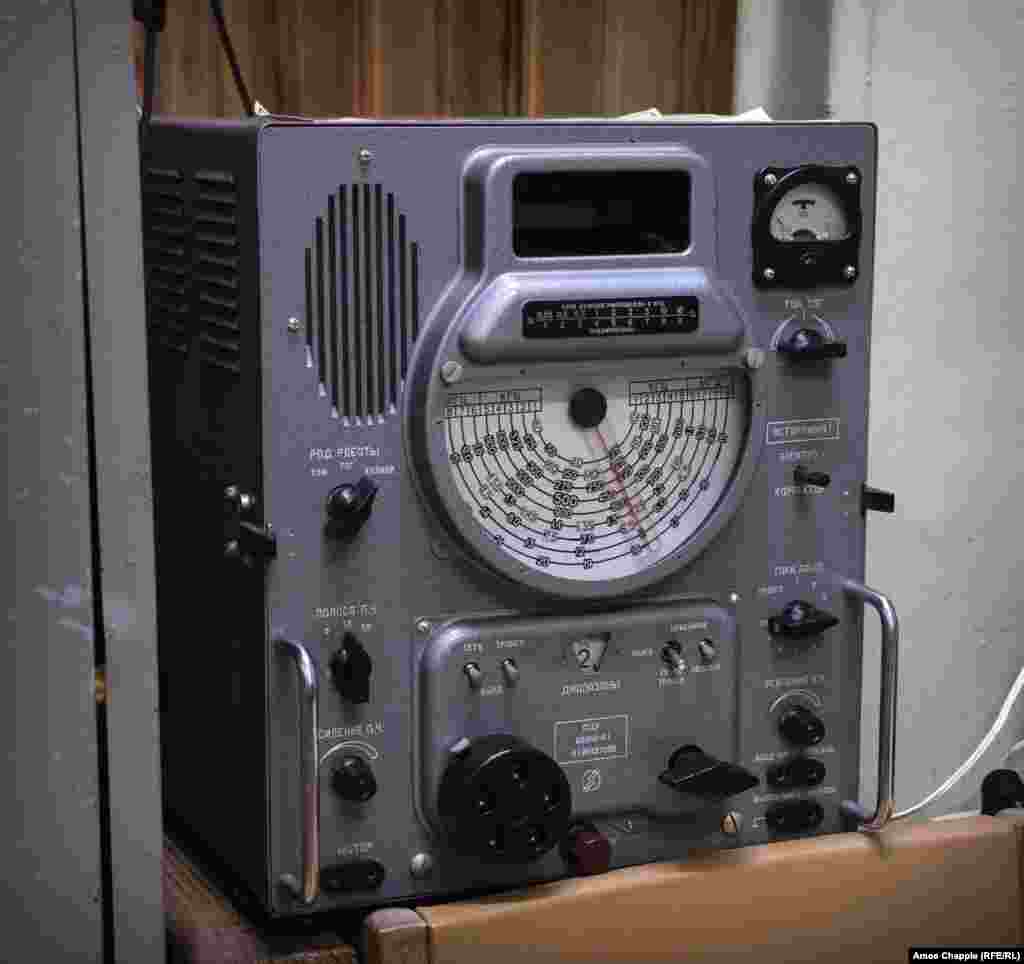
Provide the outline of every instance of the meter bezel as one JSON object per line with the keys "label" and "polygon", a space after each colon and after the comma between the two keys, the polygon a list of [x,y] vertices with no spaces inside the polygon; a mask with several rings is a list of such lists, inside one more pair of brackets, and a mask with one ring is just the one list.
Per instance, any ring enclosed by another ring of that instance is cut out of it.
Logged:
{"label": "meter bezel", "polygon": [[[823,286],[851,286],[860,275],[859,254],[863,218],[860,197],[862,175],[858,168],[849,166],[802,165],[797,167],[767,167],[758,172],[754,181],[754,210],[752,226],[753,282],[758,288],[811,288]],[[833,241],[780,241],[772,236],[770,228],[772,215],[783,196],[793,188],[810,183],[822,184],[834,192],[842,206],[849,232],[848,237]]]}

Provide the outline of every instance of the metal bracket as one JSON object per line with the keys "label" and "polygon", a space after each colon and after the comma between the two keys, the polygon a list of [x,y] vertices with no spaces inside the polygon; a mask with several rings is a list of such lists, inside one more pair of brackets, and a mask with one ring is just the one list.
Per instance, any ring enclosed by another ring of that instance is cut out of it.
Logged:
{"label": "metal bracket", "polygon": [[302,850],[302,882],[290,874],[281,874],[280,881],[296,898],[309,905],[315,902],[319,894],[319,782],[318,733],[318,673],[316,665],[305,646],[288,639],[280,638],[274,641],[286,650],[294,661],[301,682],[300,705],[300,749],[301,781],[303,797],[301,824]]}
{"label": "metal bracket", "polygon": [[897,701],[899,625],[895,609],[888,598],[863,584],[848,578],[840,578],[839,587],[849,595],[874,608],[880,617],[882,628],[881,657],[881,689],[879,719],[878,776],[878,801],[874,814],[870,813],[856,801],[842,801],[841,811],[858,822],[860,830],[873,833],[881,831],[891,819],[895,810],[894,793],[894,770],[895,728]]}

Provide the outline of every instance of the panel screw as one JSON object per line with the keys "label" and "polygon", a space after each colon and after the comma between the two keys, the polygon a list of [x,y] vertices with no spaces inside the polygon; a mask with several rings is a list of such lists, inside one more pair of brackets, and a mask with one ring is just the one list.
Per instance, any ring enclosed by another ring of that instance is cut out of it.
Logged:
{"label": "panel screw", "polygon": [[363,148],[359,150],[358,155],[359,162],[364,165],[368,165],[373,160],[374,156],[373,152],[367,148]]}
{"label": "panel screw", "polygon": [[762,273],[764,279],[768,281],[772,281],[776,278],[776,273],[774,269],[770,267],[766,267]]}
{"label": "panel screw", "polygon": [[257,500],[252,494],[246,493],[241,493],[238,497],[238,503],[240,508],[244,511],[254,508]]}
{"label": "panel screw", "polygon": [[441,366],[441,377],[443,382],[448,385],[454,384],[461,380],[463,373],[463,366],[458,362],[450,359]]}
{"label": "panel screw", "polygon": [[757,348],[749,348],[745,354],[745,364],[750,369],[756,370],[763,366],[765,359],[765,354],[764,350]]}
{"label": "panel screw", "polygon": [[846,174],[845,179],[846,183],[850,185],[855,185],[858,183],[859,179],[857,172],[851,171]]}
{"label": "panel screw", "polygon": [[739,602],[741,598],[739,594],[735,592],[731,592],[728,597],[731,604],[735,604]]}
{"label": "panel screw", "polygon": [[421,633],[425,633],[429,632],[430,628],[430,623],[426,619],[422,619],[416,622],[416,629]]}
{"label": "panel screw", "polygon": [[774,173],[770,173],[765,174],[763,178],[763,182],[766,186],[771,187],[778,183],[778,177]]}
{"label": "panel screw", "polygon": [[735,811],[730,811],[723,816],[721,824],[721,828],[724,833],[734,836],[741,832],[743,824],[743,815]]}
{"label": "panel screw", "polygon": [[847,265],[843,271],[844,277],[849,280],[855,279],[857,275],[857,270],[855,266],[851,265]]}
{"label": "panel screw", "polygon": [[413,877],[419,879],[427,877],[432,873],[434,865],[433,857],[428,853],[423,852],[413,856],[410,862],[410,872]]}
{"label": "panel screw", "polygon": [[223,492],[226,499],[234,501],[239,498],[239,488],[235,485],[228,485]]}
{"label": "panel screw", "polygon": [[240,548],[239,544],[237,540],[232,540],[227,542],[224,549],[224,555],[228,558],[236,558],[239,556]]}
{"label": "panel screw", "polygon": [[299,319],[295,317],[290,317],[287,322],[287,330],[291,333],[298,333],[301,329],[301,323]]}

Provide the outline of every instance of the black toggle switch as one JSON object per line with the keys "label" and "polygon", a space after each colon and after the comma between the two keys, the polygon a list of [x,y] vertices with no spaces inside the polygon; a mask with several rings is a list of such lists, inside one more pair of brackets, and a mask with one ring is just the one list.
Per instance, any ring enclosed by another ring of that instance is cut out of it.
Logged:
{"label": "black toggle switch", "polygon": [[662,783],[678,791],[713,800],[721,800],[743,792],[759,784],[758,777],[737,765],[719,760],[705,753],[697,746],[687,745],[674,752],[670,758],[667,770],[658,777]]}
{"label": "black toggle switch", "polygon": [[813,361],[837,358],[845,358],[847,354],[847,346],[845,342],[839,341],[827,341],[820,332],[812,328],[800,328],[786,339],[778,344],[777,351],[793,361]]}
{"label": "black toggle switch", "polygon": [[794,470],[794,480],[797,485],[809,485],[824,488],[828,487],[831,481],[831,477],[827,473],[808,470],[804,465],[797,465]]}
{"label": "black toggle switch", "polygon": [[768,630],[772,635],[791,639],[800,639],[820,634],[838,624],[838,618],[804,600],[793,600],[785,605],[780,612],[768,619]]}
{"label": "black toggle switch", "polygon": [[342,799],[350,802],[361,803],[367,802],[377,793],[378,787],[374,774],[369,764],[363,757],[355,755],[345,755],[334,771],[331,778],[332,787]]}
{"label": "black toggle switch", "polygon": [[342,483],[329,492],[326,502],[326,509],[328,520],[326,528],[329,535],[339,538],[351,538],[356,535],[369,518],[378,489],[377,484],[364,475],[357,483]]}
{"label": "black toggle switch", "polygon": [[793,705],[784,711],[778,719],[778,729],[781,736],[790,744],[801,747],[807,747],[819,744],[825,736],[825,726],[822,720],[808,708],[802,705]]}
{"label": "black toggle switch", "polygon": [[341,648],[331,657],[330,666],[333,680],[343,699],[352,703],[365,703],[369,701],[369,686],[372,669],[372,660],[365,648],[351,632],[346,632],[342,638]]}

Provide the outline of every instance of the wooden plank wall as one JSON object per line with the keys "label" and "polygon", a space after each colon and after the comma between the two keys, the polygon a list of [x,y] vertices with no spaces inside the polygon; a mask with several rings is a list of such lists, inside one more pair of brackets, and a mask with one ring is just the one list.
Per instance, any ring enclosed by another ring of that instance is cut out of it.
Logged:
{"label": "wooden plank wall", "polygon": [[[612,115],[656,106],[664,112],[732,112],[736,0],[340,0],[224,0],[225,14],[244,74],[254,97],[272,112],[325,116],[473,116]],[[208,0],[169,0],[167,25],[161,39],[157,112],[190,116],[238,116],[239,101],[210,19]]]}

